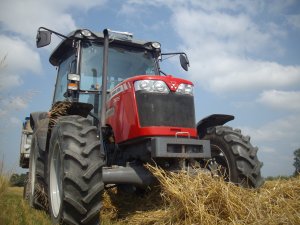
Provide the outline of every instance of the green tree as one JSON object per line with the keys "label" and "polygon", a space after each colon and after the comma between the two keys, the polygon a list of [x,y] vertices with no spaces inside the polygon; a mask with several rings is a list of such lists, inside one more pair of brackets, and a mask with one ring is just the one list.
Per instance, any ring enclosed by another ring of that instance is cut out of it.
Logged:
{"label": "green tree", "polygon": [[295,167],[295,173],[293,174],[297,175],[300,174],[300,148],[298,148],[298,149],[294,151],[294,164],[293,164]]}

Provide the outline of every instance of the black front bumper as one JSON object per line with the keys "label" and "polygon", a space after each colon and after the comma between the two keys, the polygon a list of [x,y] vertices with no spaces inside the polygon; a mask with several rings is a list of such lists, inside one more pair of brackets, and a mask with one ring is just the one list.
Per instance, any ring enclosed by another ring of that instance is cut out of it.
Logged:
{"label": "black front bumper", "polygon": [[211,154],[210,141],[208,140],[203,140],[183,138],[163,137],[155,137],[151,139],[151,155],[154,159],[159,157],[164,158],[211,158]]}

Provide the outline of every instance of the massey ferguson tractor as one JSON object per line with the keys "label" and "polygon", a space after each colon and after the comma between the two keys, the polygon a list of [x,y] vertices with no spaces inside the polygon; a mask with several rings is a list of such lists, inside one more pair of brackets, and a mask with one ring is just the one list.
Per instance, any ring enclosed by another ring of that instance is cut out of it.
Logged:
{"label": "massey ferguson tractor", "polygon": [[47,112],[33,112],[24,122],[21,145],[20,167],[29,168],[29,178],[25,188],[25,197],[32,207],[43,209],[49,212],[53,224],[83,224],[92,225],[100,223],[99,213],[101,206],[103,190],[112,186],[129,190],[142,189],[154,183],[156,178],[143,166],[147,164],[156,165],[165,170],[176,171],[184,170],[192,174],[196,171],[204,170],[218,176],[223,176],[225,180],[247,188],[261,186],[263,182],[260,171],[263,164],[257,158],[257,148],[251,145],[249,136],[243,136],[240,130],[223,125],[235,117],[231,115],[213,114],[196,123],[193,92],[194,86],[192,82],[184,79],[176,78],[161,71],[160,64],[163,58],[179,54],[180,64],[184,70],[188,70],[189,62],[184,52],[162,53],[160,42],[134,40],[131,33],[113,31],[106,29],[101,33],[94,33],[86,29],[78,29],[66,36],[41,26],[37,34],[36,43],[39,48],[50,44],[52,33],[63,39],[51,55],[49,60],[58,70],[51,109]]}

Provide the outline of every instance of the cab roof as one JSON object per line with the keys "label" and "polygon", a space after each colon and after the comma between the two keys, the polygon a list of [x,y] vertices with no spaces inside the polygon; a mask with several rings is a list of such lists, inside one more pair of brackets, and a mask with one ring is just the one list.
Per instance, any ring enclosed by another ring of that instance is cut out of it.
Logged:
{"label": "cab roof", "polygon": [[[58,66],[64,55],[72,48],[73,48],[76,41],[81,40],[93,42],[98,43],[103,43],[104,41],[104,34],[99,32],[100,33],[95,33],[85,29],[78,29],[74,31],[67,35],[67,38],[60,42],[60,43],[55,49],[50,56],[49,60],[52,65],[54,66]],[[151,45],[152,41],[146,41],[134,39],[129,35],[121,35],[113,33],[109,36],[110,41],[110,45],[125,46],[130,47],[141,48],[147,50],[154,50],[152,46]],[[84,31],[90,32],[91,35],[84,35]]]}

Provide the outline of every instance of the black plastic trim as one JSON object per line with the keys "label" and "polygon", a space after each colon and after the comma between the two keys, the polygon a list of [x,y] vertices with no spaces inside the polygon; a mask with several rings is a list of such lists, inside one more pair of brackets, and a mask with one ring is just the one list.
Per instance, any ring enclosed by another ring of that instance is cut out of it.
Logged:
{"label": "black plastic trim", "polygon": [[234,119],[234,117],[233,115],[219,114],[213,114],[209,116],[204,118],[197,123],[196,128],[197,126],[197,131],[199,138],[201,138],[205,135],[206,131],[207,128],[216,126],[223,125],[228,122]]}
{"label": "black plastic trim", "polygon": [[[211,158],[210,140],[203,140],[193,139],[183,138],[161,137],[155,137],[151,139],[151,156],[155,158],[161,157],[166,158]],[[182,152],[178,153],[172,152],[168,152],[168,145],[179,145],[181,146],[183,150]],[[201,152],[193,153],[184,151],[188,146],[197,146],[201,147]]]}

